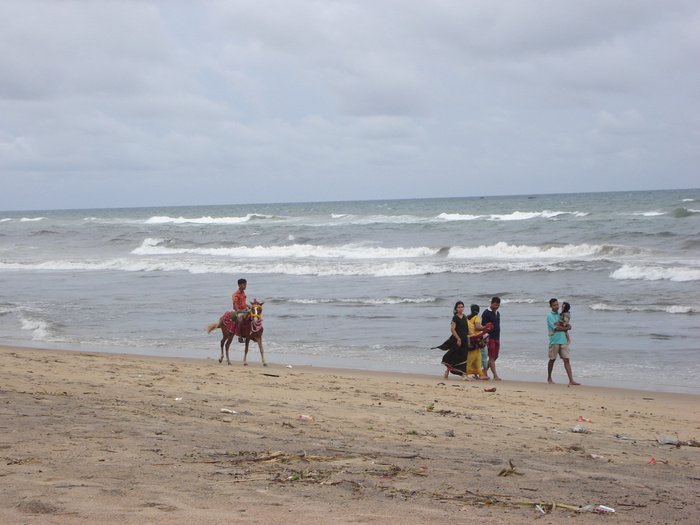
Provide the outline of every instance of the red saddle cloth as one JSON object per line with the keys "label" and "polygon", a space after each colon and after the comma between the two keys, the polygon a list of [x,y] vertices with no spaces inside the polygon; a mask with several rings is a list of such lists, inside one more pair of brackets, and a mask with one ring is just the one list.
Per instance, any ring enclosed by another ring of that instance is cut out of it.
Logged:
{"label": "red saddle cloth", "polygon": [[234,335],[238,335],[237,329],[237,325],[235,321],[236,313],[227,311],[224,315],[223,322],[228,331],[234,334]]}

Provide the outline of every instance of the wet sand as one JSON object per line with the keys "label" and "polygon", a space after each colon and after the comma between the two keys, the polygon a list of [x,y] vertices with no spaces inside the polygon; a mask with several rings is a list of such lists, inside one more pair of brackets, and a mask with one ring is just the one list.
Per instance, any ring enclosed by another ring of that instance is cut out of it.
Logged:
{"label": "wet sand", "polygon": [[[700,498],[700,448],[693,446],[700,437],[699,396],[546,383],[463,381],[432,376],[261,364],[253,351],[248,366],[219,364],[214,358],[197,360],[0,347],[0,523],[110,524],[125,523],[434,523],[478,521],[485,523],[557,523],[570,516],[578,523],[600,523],[610,516],[576,510],[581,507],[602,505],[614,509],[615,523],[697,523]],[[682,441],[679,446],[658,443],[661,433]],[[572,431],[579,424],[586,432]]]}

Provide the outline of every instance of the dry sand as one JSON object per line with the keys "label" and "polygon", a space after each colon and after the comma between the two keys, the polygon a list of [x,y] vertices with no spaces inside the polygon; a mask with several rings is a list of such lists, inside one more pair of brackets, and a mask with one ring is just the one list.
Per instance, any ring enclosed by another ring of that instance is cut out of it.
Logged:
{"label": "dry sand", "polygon": [[[0,347],[0,523],[25,524],[208,523],[436,523],[477,521],[487,523],[558,523],[566,519],[578,523],[698,523],[700,496],[699,447],[660,445],[656,438],[662,433],[689,443],[699,438],[698,396],[589,387],[512,382],[467,382],[437,377],[272,365],[263,368],[253,353],[249,366],[220,364],[214,359],[190,360]],[[578,507],[601,504],[615,509],[614,516],[573,510]],[[588,433],[573,433],[575,425],[583,425]],[[497,386],[495,394],[483,391],[487,386]]]}

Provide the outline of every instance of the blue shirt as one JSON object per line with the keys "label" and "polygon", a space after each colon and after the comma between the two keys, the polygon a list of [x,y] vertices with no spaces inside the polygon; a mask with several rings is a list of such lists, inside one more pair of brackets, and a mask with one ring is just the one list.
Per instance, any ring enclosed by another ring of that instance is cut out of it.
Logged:
{"label": "blue shirt", "polygon": [[500,340],[500,313],[498,310],[494,313],[491,309],[486,309],[483,314],[482,319],[482,325],[486,325],[488,322],[492,323],[494,327],[490,333],[490,337],[495,340]]}
{"label": "blue shirt", "polygon": [[[556,344],[567,344],[566,331],[555,331],[553,335],[549,336],[549,346]],[[559,314],[550,310],[547,319],[548,333],[555,329],[555,323],[559,321]]]}

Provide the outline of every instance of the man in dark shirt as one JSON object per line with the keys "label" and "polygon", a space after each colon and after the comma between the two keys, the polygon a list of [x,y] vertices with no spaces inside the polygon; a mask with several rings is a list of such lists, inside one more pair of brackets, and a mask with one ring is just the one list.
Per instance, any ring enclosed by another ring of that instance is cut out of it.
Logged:
{"label": "man in dark shirt", "polygon": [[501,380],[496,371],[496,361],[499,355],[500,347],[500,314],[498,311],[501,301],[499,297],[494,296],[491,301],[490,309],[485,310],[482,316],[482,326],[492,322],[493,328],[489,334],[489,338],[487,343],[488,347],[488,368],[492,373],[494,380]]}

